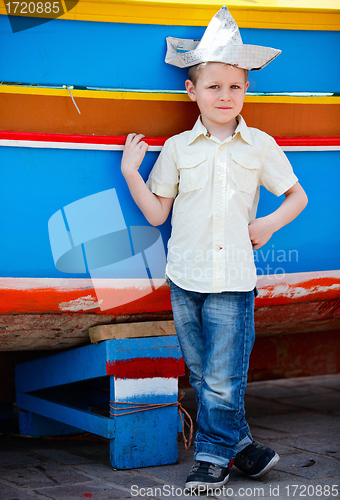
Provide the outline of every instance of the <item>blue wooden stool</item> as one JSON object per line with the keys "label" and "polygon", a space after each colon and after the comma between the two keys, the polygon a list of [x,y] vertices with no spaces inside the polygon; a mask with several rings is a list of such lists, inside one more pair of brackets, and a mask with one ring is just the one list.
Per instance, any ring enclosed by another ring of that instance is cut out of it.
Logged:
{"label": "blue wooden stool", "polygon": [[[19,422],[21,434],[35,436],[64,434],[72,432],[86,431],[110,439],[110,462],[115,469],[126,469],[174,463],[178,457],[177,443],[178,421],[178,377],[184,374],[184,365],[176,335],[144,338],[125,338],[110,340],[60,353],[17,365],[16,370],[16,384],[17,406],[21,409]],[[103,407],[107,408],[112,407],[110,416],[103,416],[93,411],[93,407]],[[143,408],[145,404],[156,405],[165,403],[172,406]]]}

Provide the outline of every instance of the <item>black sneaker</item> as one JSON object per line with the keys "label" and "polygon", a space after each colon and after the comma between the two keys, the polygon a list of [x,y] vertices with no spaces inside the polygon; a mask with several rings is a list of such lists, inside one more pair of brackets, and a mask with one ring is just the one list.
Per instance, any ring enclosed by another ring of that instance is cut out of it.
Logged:
{"label": "black sneaker", "polygon": [[248,476],[254,478],[260,478],[274,468],[280,458],[278,454],[273,450],[255,441],[250,444],[236,455],[234,463],[235,466]]}
{"label": "black sneaker", "polygon": [[205,491],[208,489],[214,489],[219,488],[226,484],[229,478],[229,469],[232,465],[232,461],[228,467],[222,467],[218,465],[208,462],[202,461],[195,461],[195,462],[186,481],[185,487],[194,491],[198,489],[200,493]]}

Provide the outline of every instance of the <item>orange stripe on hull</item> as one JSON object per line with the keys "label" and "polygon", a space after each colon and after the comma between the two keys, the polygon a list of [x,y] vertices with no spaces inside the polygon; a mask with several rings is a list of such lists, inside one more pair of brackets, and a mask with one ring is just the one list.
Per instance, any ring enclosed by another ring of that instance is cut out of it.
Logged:
{"label": "orange stripe on hull", "polygon": [[[140,132],[148,136],[168,137],[192,128],[198,116],[198,109],[195,103],[183,101],[156,101],[77,98],[77,104],[81,111],[79,116],[70,97],[42,96],[14,94],[0,94],[0,130],[69,134],[125,136],[132,131]],[[253,103],[246,101],[242,113],[248,125],[263,130],[271,135],[295,137],[300,136],[340,136],[340,106],[323,104]]]}

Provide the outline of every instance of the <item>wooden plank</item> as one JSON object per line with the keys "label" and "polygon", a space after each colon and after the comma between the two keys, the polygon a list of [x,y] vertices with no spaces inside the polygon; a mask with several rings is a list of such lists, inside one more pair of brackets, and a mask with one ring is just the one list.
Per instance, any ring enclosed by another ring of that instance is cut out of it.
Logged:
{"label": "wooden plank", "polygon": [[[99,315],[85,312],[80,313],[48,314],[0,314],[0,351],[58,350],[62,350],[89,344],[88,328],[101,322],[107,323],[113,319],[114,315]],[[29,303],[32,299],[32,291],[22,292],[27,298],[27,309],[31,308]]]}
{"label": "wooden plank", "polygon": [[110,439],[114,438],[115,432],[115,421],[110,418],[92,413],[92,412],[79,409],[39,398],[26,393],[17,392],[17,403],[19,408],[57,421],[72,426],[79,428],[87,432],[91,432],[103,437]]}
{"label": "wooden plank", "polygon": [[176,333],[173,321],[158,321],[156,322],[145,322],[125,323],[109,325],[101,325],[89,328],[90,339],[93,344],[104,340],[130,338],[151,337],[176,335]]}
{"label": "wooden plank", "polygon": [[64,436],[72,434],[77,434],[84,433],[82,429],[62,423],[52,419],[44,417],[35,413],[28,411],[19,411],[19,422],[20,434],[24,436],[37,437],[50,436]]}
{"label": "wooden plank", "polygon": [[[20,392],[29,392],[38,390],[91,379],[106,376],[106,347],[104,343],[99,345],[89,345],[44,357],[27,362],[18,364],[15,370],[16,383],[15,384],[16,390]],[[29,411],[35,411],[30,408],[23,408]],[[50,415],[43,415],[48,417]]]}

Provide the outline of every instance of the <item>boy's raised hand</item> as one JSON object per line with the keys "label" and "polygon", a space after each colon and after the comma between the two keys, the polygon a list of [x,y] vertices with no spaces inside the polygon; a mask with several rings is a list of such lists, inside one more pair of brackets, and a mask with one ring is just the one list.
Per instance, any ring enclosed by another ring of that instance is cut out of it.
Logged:
{"label": "boy's raised hand", "polygon": [[141,140],[145,137],[143,134],[139,134],[131,133],[127,137],[123,153],[121,165],[121,170],[124,177],[130,174],[131,172],[138,171],[139,168],[149,147],[148,144]]}
{"label": "boy's raised hand", "polygon": [[142,212],[149,223],[156,226],[164,223],[168,216],[174,199],[159,196],[153,193],[147,186],[143,178],[138,171],[146,152],[150,146],[142,140],[145,136],[141,134],[133,134],[128,134],[124,148],[121,165],[121,170],[129,188],[131,194],[135,202]]}

